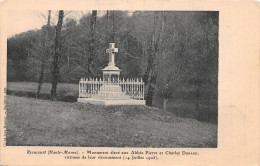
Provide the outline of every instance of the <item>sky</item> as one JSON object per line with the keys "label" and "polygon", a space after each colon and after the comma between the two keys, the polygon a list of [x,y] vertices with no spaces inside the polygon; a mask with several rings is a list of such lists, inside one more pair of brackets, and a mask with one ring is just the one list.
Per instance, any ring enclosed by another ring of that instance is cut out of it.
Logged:
{"label": "sky", "polygon": [[[8,28],[7,32],[8,38],[25,31],[32,30],[40,29],[43,25],[47,24],[47,21],[48,11],[31,11],[27,10],[27,11],[18,10],[8,11],[8,17],[7,24]],[[68,17],[73,18],[78,21],[82,16],[91,11],[65,11],[65,20],[67,16]],[[52,11],[51,16],[51,24],[56,26],[57,22],[58,11]],[[102,15],[102,12],[99,12],[99,15]]]}
{"label": "sky", "polygon": [[[9,38],[17,34],[31,30],[41,29],[42,26],[47,24],[48,13],[47,9],[46,11],[20,10],[12,10],[8,12],[7,28],[8,27],[7,33],[7,37]],[[87,10],[85,11],[64,11],[64,15],[65,15],[64,19],[68,18],[72,18],[76,20],[77,21],[84,15],[89,13],[92,11]],[[56,10],[57,11],[52,10],[51,15],[51,25],[56,25],[57,23],[58,15],[58,11]],[[97,16],[103,16],[106,12],[107,11],[98,11]],[[132,15],[133,11],[128,11],[128,15]]]}
{"label": "sky", "polygon": [[[31,30],[41,29],[42,26],[47,24],[48,11],[42,11],[24,10],[26,11],[20,10],[13,10],[8,12],[8,17],[7,24],[8,28],[7,32],[8,38],[9,38],[17,34]],[[64,19],[68,18],[72,18],[76,20],[77,21],[84,15],[91,12],[91,11],[86,10],[88,11],[64,11],[64,15],[65,15]],[[51,25],[57,25],[58,12],[57,10],[51,12]],[[107,11],[98,11],[97,15],[99,16],[103,16],[106,12]],[[128,11],[130,16],[131,14],[132,16],[133,11]]]}
{"label": "sky", "polygon": [[16,34],[27,31],[28,30],[35,29],[39,29],[44,23],[44,19],[40,17],[42,17],[39,13],[35,11],[23,11],[15,10],[13,11],[9,11],[8,14],[8,19],[7,23],[8,27],[7,33],[9,38],[10,37]]}

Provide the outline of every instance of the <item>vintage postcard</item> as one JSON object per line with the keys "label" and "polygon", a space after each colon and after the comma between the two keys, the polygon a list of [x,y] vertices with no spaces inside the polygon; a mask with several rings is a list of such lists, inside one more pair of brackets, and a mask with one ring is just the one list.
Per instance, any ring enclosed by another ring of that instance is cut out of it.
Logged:
{"label": "vintage postcard", "polygon": [[1,126],[0,165],[136,165],[260,165],[260,103],[260,70],[259,66],[260,22],[259,2],[254,1],[176,1],[172,0],[140,1],[99,1],[95,0],[91,1],[80,0],[74,1],[54,0],[56,1],[7,0],[2,2],[0,8],[1,60]]}

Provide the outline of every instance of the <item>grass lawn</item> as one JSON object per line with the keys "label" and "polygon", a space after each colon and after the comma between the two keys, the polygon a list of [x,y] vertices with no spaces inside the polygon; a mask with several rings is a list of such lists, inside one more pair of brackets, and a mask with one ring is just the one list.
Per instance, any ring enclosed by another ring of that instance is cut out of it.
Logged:
{"label": "grass lawn", "polygon": [[[7,85],[7,94],[18,96],[22,96],[26,97],[35,98],[38,86],[38,83],[34,82],[8,82]],[[78,84],[58,83],[57,90],[57,100],[61,101],[70,102],[76,102],[78,97]],[[51,83],[43,83],[42,86],[40,96],[41,99],[48,99],[50,98],[51,86],[52,86]]]}
{"label": "grass lawn", "polygon": [[[87,104],[45,100],[7,95],[6,142],[7,146],[72,146],[95,147],[217,147],[217,124],[202,122],[192,119],[176,117],[172,113],[163,111],[159,109],[145,106],[113,106],[107,107]],[[8,83],[9,89],[10,84]]]}
{"label": "grass lawn", "polygon": [[[207,100],[202,100],[200,104],[200,112],[194,111],[196,110],[195,106],[195,102],[191,100],[181,99],[172,99],[168,101],[167,107],[167,111],[172,113],[180,117],[191,118],[206,122],[209,122],[217,124],[218,119],[217,112],[218,114],[217,104],[217,100],[213,100],[210,102]],[[35,98],[38,85],[38,83],[34,82],[7,82],[7,94],[11,95],[24,97]],[[76,102],[78,97],[78,84],[59,83],[57,87],[57,100],[59,101],[72,102]],[[48,100],[50,97],[51,83],[43,83],[41,93],[40,99]],[[154,97],[153,105],[158,108],[162,108],[162,98]]]}
{"label": "grass lawn", "polygon": [[[38,83],[36,82],[8,82],[7,84],[7,88],[8,90],[17,91],[25,91],[34,92],[36,93],[38,87]],[[71,92],[71,94],[75,94],[76,93],[78,97],[78,84],[60,83],[58,83],[57,89],[58,94],[62,94],[66,92],[67,93]],[[50,93],[51,89],[51,83],[43,83],[42,86],[41,93],[47,94],[45,93]]]}

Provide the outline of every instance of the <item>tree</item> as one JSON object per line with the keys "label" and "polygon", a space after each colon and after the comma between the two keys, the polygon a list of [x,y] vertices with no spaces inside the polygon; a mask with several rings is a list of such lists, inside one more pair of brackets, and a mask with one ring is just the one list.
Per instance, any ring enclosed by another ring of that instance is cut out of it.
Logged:
{"label": "tree", "polygon": [[[116,64],[122,71],[120,76],[131,78],[142,77],[146,84],[145,93],[147,105],[160,106],[157,104],[162,104],[166,110],[167,104],[173,98],[186,98],[193,101],[197,100],[198,110],[202,110],[198,99],[207,96],[210,100],[212,97],[212,103],[216,101],[217,97],[218,61],[218,18],[209,12],[167,12],[137,11],[132,14],[125,11],[104,11],[104,15],[100,16],[96,11],[88,11],[81,17],[79,21],[69,18],[64,21],[62,31],[58,40],[58,25],[55,30],[51,25],[50,43],[50,57],[46,60],[43,80],[49,82],[54,82],[54,70],[58,71],[57,82],[64,82],[77,83],[80,78],[87,75],[98,76],[102,76],[102,70],[107,64],[108,56],[105,52],[110,42],[115,42],[119,52],[116,58]],[[26,32],[8,39],[8,80],[17,81],[39,81],[41,73],[41,58],[45,57],[45,32],[47,26],[43,26],[41,30]],[[59,56],[56,61],[58,65],[55,67],[54,63],[55,55]]]}
{"label": "tree", "polygon": [[[198,27],[196,35],[197,40],[196,44],[198,49],[197,51],[199,55],[195,58],[193,63],[192,68],[195,72],[191,76],[189,81],[191,85],[195,86],[196,88],[194,96],[195,98],[195,110],[197,113],[198,119],[209,120],[211,115],[210,109],[206,112],[202,110],[200,106],[201,104],[201,100],[207,100],[210,107],[211,101],[213,97],[217,101],[218,81],[218,43],[218,22],[215,22],[210,16],[207,20],[207,23],[201,24],[201,26],[196,26]],[[206,88],[211,90],[211,94],[204,92]]]}
{"label": "tree", "polygon": [[11,38],[8,39],[7,44],[7,57],[8,61],[7,71],[8,81],[36,81],[36,77],[35,70],[37,70],[34,65],[34,70],[31,70],[32,66],[29,65],[28,60],[31,56],[31,51],[30,51],[39,36],[40,30],[33,30],[25,32],[24,32],[20,34],[16,35]]}
{"label": "tree", "polygon": [[38,88],[36,93],[36,97],[37,99],[40,95],[40,93],[44,77],[44,71],[47,57],[49,57],[49,49],[50,45],[47,45],[48,41],[48,37],[50,24],[51,14],[51,10],[49,10],[48,13],[48,17],[47,26],[45,30],[43,29],[45,37],[44,48],[44,54],[42,58],[40,71],[40,75],[38,83]]}
{"label": "tree", "polygon": [[[184,65],[183,59],[179,60],[177,54],[176,50],[179,48],[175,47],[178,45],[178,41],[176,37],[176,33],[177,29],[174,24],[167,24],[166,19],[166,15],[167,14],[163,13],[163,20],[162,22],[163,26],[163,30],[167,32],[162,31],[161,35],[160,44],[160,58],[158,58],[158,65],[157,72],[156,87],[158,95],[163,101],[163,110],[165,110],[166,112],[167,104],[168,100],[171,99],[175,88],[178,86],[181,81],[181,77],[179,76],[184,75],[182,66]],[[173,43],[170,47],[169,43]],[[168,33],[171,32],[172,30],[172,33]],[[173,35],[170,34],[175,34]]]}
{"label": "tree", "polygon": [[[162,45],[161,47],[162,41],[162,35],[164,31],[165,21],[164,13],[163,12],[155,12],[154,17],[153,31],[150,42],[150,45],[148,49],[148,63],[146,71],[143,77],[144,82],[145,80],[147,92],[146,105],[152,106],[154,93],[155,88],[156,84],[157,74],[157,67],[159,58],[158,55],[162,50]],[[161,13],[161,17],[158,15]]]}
{"label": "tree", "polygon": [[51,100],[56,100],[57,96],[57,91],[56,93],[57,85],[57,84],[59,80],[59,66],[61,55],[61,32],[63,20],[64,15],[64,11],[63,10],[59,10],[58,22],[56,28],[55,46],[55,52],[53,58],[53,70],[52,77],[53,75],[51,94]]}
{"label": "tree", "polygon": [[116,41],[116,31],[115,18],[115,12],[113,9],[112,14],[112,32],[111,39],[112,37],[111,41],[114,42]]}
{"label": "tree", "polygon": [[89,43],[89,50],[88,65],[88,74],[89,76],[93,76],[94,71],[93,70],[93,64],[94,66],[93,62],[95,54],[94,51],[95,50],[94,46],[95,38],[94,40],[95,28],[96,24],[97,10],[94,10],[93,9],[90,23],[90,27],[91,39]]}
{"label": "tree", "polygon": [[[159,55],[163,56],[160,58],[157,77],[157,95],[163,99],[163,109],[166,110],[168,100],[177,96],[180,91],[182,95],[177,97],[182,98],[185,93],[185,90],[191,90],[187,96],[191,98],[195,105],[194,112],[200,112],[200,105],[203,93],[205,93],[205,87],[210,88],[212,96],[214,94],[217,88],[217,79],[218,53],[217,49],[218,41],[218,27],[211,18],[207,18],[206,22],[203,23],[196,20],[197,15],[193,15],[193,13],[186,13],[177,17],[169,16],[173,19],[169,19],[165,30],[167,33],[167,37],[163,36],[163,52]],[[182,23],[177,23],[179,19]],[[215,87],[208,87],[213,85]]]}

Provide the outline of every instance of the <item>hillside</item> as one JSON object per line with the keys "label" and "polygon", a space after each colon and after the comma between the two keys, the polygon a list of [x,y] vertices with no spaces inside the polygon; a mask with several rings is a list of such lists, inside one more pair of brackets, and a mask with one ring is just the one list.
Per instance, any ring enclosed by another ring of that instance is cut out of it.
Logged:
{"label": "hillside", "polygon": [[72,103],[56,101],[52,101],[12,96],[7,95],[6,142],[7,146],[71,146],[94,147],[217,147],[217,125],[198,121],[193,119],[182,118],[176,117],[172,114],[168,112],[164,112],[160,109],[144,106],[112,106],[108,107],[79,103]]}

